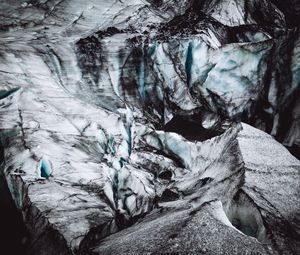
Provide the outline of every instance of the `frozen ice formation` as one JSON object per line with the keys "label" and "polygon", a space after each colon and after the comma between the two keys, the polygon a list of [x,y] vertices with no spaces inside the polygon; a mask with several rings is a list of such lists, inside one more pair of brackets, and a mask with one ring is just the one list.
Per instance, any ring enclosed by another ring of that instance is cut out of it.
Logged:
{"label": "frozen ice formation", "polygon": [[299,254],[300,240],[299,190],[300,172],[299,149],[300,143],[300,36],[299,3],[295,0],[242,0],[183,0],[136,0],[126,1],[92,0],[87,2],[78,0],[43,0],[17,1],[3,0],[0,4],[0,200],[0,238],[3,249],[9,248],[12,254],[48,255],[131,254]]}

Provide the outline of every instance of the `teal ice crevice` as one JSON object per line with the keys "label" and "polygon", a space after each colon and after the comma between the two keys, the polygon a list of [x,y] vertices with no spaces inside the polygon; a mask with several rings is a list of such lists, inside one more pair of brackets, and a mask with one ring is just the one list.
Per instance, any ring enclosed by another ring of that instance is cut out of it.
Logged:
{"label": "teal ice crevice", "polygon": [[17,87],[19,88],[14,88],[10,90],[6,91],[7,90],[0,90],[0,100],[5,98],[11,95],[19,90],[21,88]]}
{"label": "teal ice crevice", "polygon": [[187,83],[189,89],[191,86],[192,78],[192,74],[193,58],[193,46],[192,42],[190,42],[187,51],[185,65],[185,70],[187,78]]}
{"label": "teal ice crevice", "polygon": [[142,54],[140,63],[139,72],[139,84],[138,89],[140,97],[143,102],[145,101],[145,70],[144,49],[142,49]]}
{"label": "teal ice crevice", "polygon": [[41,162],[40,171],[41,177],[48,179],[51,173],[51,168],[48,162],[47,162],[43,159]]}

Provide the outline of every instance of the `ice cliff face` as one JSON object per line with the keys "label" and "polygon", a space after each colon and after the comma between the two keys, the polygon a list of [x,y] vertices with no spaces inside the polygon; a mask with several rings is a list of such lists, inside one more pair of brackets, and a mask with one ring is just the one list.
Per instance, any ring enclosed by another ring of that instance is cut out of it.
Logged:
{"label": "ice cliff face", "polygon": [[[299,179],[300,163],[284,146],[299,158],[300,134],[299,128],[300,38],[297,1],[227,1],[179,1],[175,0],[93,1],[86,3],[80,0],[36,1],[1,1],[0,6],[1,27],[0,64],[0,127],[1,197],[5,203],[1,208],[8,229],[17,218],[20,234],[15,241],[4,230],[1,234],[9,249],[21,249],[29,254],[275,254],[296,254],[300,252],[299,211]],[[15,212],[9,218],[5,212]]]}
{"label": "ice cliff face", "polygon": [[[243,120],[275,136],[278,140],[294,150],[297,155],[299,148],[299,136],[295,127],[299,126],[297,113],[298,105],[299,64],[298,66],[299,32],[297,28],[287,29],[284,15],[272,2],[241,1],[210,1],[202,3],[195,2],[182,14],[180,13],[169,21],[158,25],[152,24],[141,28],[135,24],[125,28],[123,23],[92,34],[76,42],[75,49],[82,76],[75,86],[71,83],[73,93],[84,90],[80,84],[88,84],[96,94],[95,103],[101,106],[114,108],[120,99],[146,111],[154,118],[157,125],[166,124],[176,116],[190,116],[196,114],[204,126],[208,122],[213,126],[225,119]],[[98,99],[98,93],[106,95],[101,103]],[[228,23],[224,17],[233,18],[233,21]],[[114,97],[115,104],[108,103]],[[235,10],[232,6],[237,7],[240,11]],[[209,10],[213,10],[212,15]]]}

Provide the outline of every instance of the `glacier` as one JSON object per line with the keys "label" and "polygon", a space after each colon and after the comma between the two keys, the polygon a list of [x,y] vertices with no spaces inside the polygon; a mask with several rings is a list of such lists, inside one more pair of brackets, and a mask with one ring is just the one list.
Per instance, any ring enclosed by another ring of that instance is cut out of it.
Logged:
{"label": "glacier", "polygon": [[10,249],[12,254],[44,255],[135,254],[298,254],[300,245],[299,215],[300,145],[300,34],[299,5],[296,0],[250,0],[246,1],[226,0],[148,0],[116,1],[92,0],[87,3],[79,0],[30,0],[15,1],[3,0],[0,4],[0,166],[0,239],[4,249]]}

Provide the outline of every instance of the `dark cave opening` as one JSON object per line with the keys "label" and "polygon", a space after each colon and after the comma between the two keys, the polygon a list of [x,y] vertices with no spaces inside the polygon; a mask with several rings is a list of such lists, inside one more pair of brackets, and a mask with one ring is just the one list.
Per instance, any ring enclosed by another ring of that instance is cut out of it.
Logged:
{"label": "dark cave opening", "polygon": [[264,224],[260,211],[256,204],[250,199],[246,193],[239,191],[235,196],[231,202],[226,208],[225,212],[229,220],[234,227],[246,235],[252,237],[256,238],[259,242],[265,243],[267,240],[266,230]]}
{"label": "dark cave opening", "polygon": [[194,116],[187,116],[189,117],[181,116],[176,116],[164,126],[164,131],[167,132],[173,132],[181,135],[185,138],[192,141],[204,141],[212,138],[220,135],[224,132],[216,129],[208,129],[204,128],[201,124],[201,119],[198,118],[200,117]]}
{"label": "dark cave opening", "polygon": [[158,177],[162,179],[170,181],[171,180],[173,175],[171,171],[167,170],[168,171],[164,171],[159,174]]}

